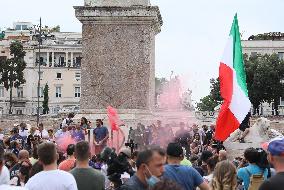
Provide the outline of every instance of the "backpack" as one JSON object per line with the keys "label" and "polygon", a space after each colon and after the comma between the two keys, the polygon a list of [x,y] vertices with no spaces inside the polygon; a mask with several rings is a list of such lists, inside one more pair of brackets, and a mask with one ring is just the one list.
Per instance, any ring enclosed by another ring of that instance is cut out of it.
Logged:
{"label": "backpack", "polygon": [[250,183],[248,189],[249,190],[258,190],[261,185],[264,181],[264,177],[263,172],[260,174],[256,174],[252,175],[247,168],[246,171],[249,174],[250,178]]}

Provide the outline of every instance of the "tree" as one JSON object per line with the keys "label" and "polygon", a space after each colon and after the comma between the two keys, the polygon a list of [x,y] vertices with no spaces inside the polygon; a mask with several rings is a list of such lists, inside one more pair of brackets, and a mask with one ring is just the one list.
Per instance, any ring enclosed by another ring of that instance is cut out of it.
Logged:
{"label": "tree", "polygon": [[210,79],[210,94],[207,96],[201,99],[199,103],[197,105],[197,109],[200,111],[214,111],[214,108],[220,104],[221,104],[223,100],[220,93],[220,82],[219,78],[215,79],[214,78]]}
{"label": "tree", "polygon": [[218,102],[213,99],[211,95],[209,95],[201,99],[199,103],[197,103],[197,109],[200,111],[214,111],[214,109],[217,105],[218,107]]}
{"label": "tree", "polygon": [[284,92],[284,84],[281,82],[284,78],[284,61],[280,59],[276,54],[270,55],[266,54],[264,55],[249,56],[245,55],[244,58],[245,66],[247,78],[248,90],[250,100],[253,105],[254,109],[254,113],[258,112],[259,105],[263,102],[270,102],[268,103],[274,102],[274,108],[278,116],[278,107],[280,98]]}
{"label": "tree", "polygon": [[161,94],[163,89],[162,89],[164,85],[168,82],[166,79],[167,78],[157,78],[156,76],[155,81],[155,100],[157,101],[158,94],[159,95]]}
{"label": "tree", "polygon": [[24,72],[23,72],[26,67],[26,64],[24,60],[24,57],[26,53],[23,49],[23,45],[18,41],[15,41],[10,44],[10,54],[13,57],[2,62],[0,66],[0,75],[1,73],[0,83],[3,83],[6,90],[10,90],[10,101],[9,114],[12,114],[12,93],[13,87],[17,88],[22,84],[26,82],[24,78]]}
{"label": "tree", "polygon": [[213,78],[211,79],[210,80],[210,85],[211,83],[210,90],[210,94],[213,100],[214,100],[219,103],[221,103],[223,100],[222,96],[221,98],[220,87],[220,82],[219,78],[215,79]]}
{"label": "tree", "polygon": [[43,91],[44,98],[43,103],[43,114],[48,114],[49,112],[49,108],[48,104],[49,100],[49,94],[48,96],[49,89],[48,84],[46,84]]}
{"label": "tree", "polygon": [[54,32],[60,32],[60,26],[58,25],[54,27],[49,31]]}

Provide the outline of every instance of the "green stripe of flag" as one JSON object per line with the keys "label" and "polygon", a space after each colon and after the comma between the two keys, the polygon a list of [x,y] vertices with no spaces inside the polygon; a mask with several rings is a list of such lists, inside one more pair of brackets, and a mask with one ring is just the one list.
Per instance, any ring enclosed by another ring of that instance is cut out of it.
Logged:
{"label": "green stripe of flag", "polygon": [[233,49],[234,47],[233,54],[234,58],[233,59],[233,66],[236,72],[237,80],[238,84],[246,95],[247,97],[248,95],[248,93],[246,79],[246,74],[245,72],[243,58],[242,49],[240,36],[238,22],[237,14],[236,13],[231,29],[230,34],[233,38]]}

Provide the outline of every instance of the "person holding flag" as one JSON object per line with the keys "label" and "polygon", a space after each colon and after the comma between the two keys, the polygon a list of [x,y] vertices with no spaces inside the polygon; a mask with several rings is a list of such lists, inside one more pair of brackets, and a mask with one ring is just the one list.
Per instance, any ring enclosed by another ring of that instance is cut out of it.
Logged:
{"label": "person holding flag", "polygon": [[224,141],[237,129],[238,129],[248,113],[249,113],[251,107],[251,103],[249,99],[248,94],[246,79],[246,73],[245,73],[242,49],[240,36],[238,23],[237,14],[236,14],[232,25],[228,41],[225,48],[222,60],[221,60],[219,69],[220,89],[221,95],[224,99],[217,121],[216,126],[215,139],[220,141]]}

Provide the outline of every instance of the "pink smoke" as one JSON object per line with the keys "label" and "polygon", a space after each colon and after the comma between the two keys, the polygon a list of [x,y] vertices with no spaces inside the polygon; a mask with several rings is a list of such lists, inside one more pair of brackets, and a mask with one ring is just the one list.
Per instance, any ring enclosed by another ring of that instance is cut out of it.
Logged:
{"label": "pink smoke", "polygon": [[182,107],[181,96],[182,98],[182,88],[180,80],[177,75],[176,77],[170,79],[170,81],[165,84],[164,85],[162,88],[162,92],[158,97],[158,105],[160,109],[173,110],[180,110]]}
{"label": "pink smoke", "polygon": [[76,141],[71,137],[72,136],[67,134],[65,135],[64,135],[56,140],[56,144],[57,144],[59,150],[65,153],[68,146],[68,145],[72,144],[76,144]]}

